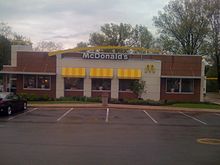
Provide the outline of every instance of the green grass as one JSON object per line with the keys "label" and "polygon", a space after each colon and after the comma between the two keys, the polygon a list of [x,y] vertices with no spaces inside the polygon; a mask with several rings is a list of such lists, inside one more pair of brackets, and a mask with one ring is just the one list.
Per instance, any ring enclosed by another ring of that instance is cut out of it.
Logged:
{"label": "green grass", "polygon": [[209,103],[175,103],[170,106],[177,107],[186,108],[190,108],[205,109],[219,109],[220,111],[220,105]]}

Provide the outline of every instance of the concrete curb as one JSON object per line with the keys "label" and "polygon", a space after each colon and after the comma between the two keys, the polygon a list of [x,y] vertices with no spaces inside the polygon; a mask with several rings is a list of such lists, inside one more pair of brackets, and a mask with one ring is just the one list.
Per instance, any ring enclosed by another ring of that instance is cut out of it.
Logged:
{"label": "concrete curb", "polygon": [[36,108],[78,108],[83,109],[81,108],[92,109],[99,109],[108,108],[121,109],[138,110],[143,110],[168,111],[181,111],[198,112],[208,112],[219,113],[220,111],[220,110],[214,109],[206,109],[188,108],[175,107],[163,106],[159,106],[137,105],[133,105],[115,104],[108,104],[108,106],[102,106],[102,104],[30,104],[29,107]]}

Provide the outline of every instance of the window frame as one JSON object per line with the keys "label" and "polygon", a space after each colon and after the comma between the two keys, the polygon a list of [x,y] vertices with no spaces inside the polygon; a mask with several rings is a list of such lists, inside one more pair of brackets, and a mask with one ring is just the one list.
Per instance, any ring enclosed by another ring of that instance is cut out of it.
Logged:
{"label": "window frame", "polygon": [[124,81],[128,80],[129,81],[136,81],[136,79],[119,79],[119,87],[118,91],[121,92],[126,92],[133,93],[132,89],[121,90],[120,87],[120,80]]}
{"label": "window frame", "polygon": [[[112,85],[112,79],[106,78],[92,78],[91,81],[91,91],[97,92],[104,91],[106,92],[111,91]],[[101,79],[103,80],[101,81],[106,80],[110,81],[110,89],[105,90],[107,89],[93,89],[93,80],[95,79]]]}
{"label": "window frame", "polygon": [[[43,90],[47,91],[51,90],[51,83],[52,85],[51,79],[51,75],[38,75],[26,74],[28,75],[23,75],[23,88],[25,90]],[[50,80],[49,84],[49,88],[38,88],[38,79],[39,81],[38,77],[41,76],[48,76],[49,78],[49,82]],[[35,78],[36,83],[35,81],[36,85],[36,88],[27,88],[24,86],[25,84],[25,76],[35,76],[36,80]]]}
{"label": "window frame", "polygon": [[83,86],[82,84],[83,88],[81,89],[66,89],[65,86],[65,78],[67,78],[66,76],[64,79],[64,91],[84,91],[84,78],[76,78],[72,77],[75,79],[82,79],[83,81]]}
{"label": "window frame", "polygon": [[[193,79],[189,78],[166,78],[166,87],[165,91],[166,89],[165,93],[170,94],[194,94],[195,89],[194,91],[195,88],[194,87],[195,82],[193,81],[196,81],[192,78]],[[178,79],[180,81],[179,90],[178,92],[168,92],[167,90],[169,89],[167,87],[168,83],[167,85],[168,79]],[[192,85],[193,89],[192,87],[192,92],[182,92],[182,81],[183,79],[187,79],[192,80]]]}

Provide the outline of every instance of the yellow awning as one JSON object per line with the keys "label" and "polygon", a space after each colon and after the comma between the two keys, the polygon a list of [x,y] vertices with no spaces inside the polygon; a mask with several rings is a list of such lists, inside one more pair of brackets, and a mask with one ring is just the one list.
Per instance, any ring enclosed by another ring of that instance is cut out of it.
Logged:
{"label": "yellow awning", "polygon": [[95,78],[112,78],[113,76],[113,69],[109,68],[91,68],[90,71],[90,77]]}
{"label": "yellow awning", "polygon": [[85,68],[62,68],[62,73],[61,73],[63,77],[80,77],[78,78],[82,77],[85,77]]}
{"label": "yellow awning", "polygon": [[140,79],[141,77],[141,70],[139,69],[118,69],[117,74],[118,78],[121,79]]}

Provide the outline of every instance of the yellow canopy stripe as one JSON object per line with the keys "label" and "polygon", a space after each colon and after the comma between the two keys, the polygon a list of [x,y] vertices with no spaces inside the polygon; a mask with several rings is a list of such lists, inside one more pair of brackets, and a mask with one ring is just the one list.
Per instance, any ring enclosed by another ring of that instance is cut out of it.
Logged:
{"label": "yellow canopy stripe", "polygon": [[90,77],[93,78],[112,78],[113,76],[113,69],[109,68],[91,68],[90,71]]}
{"label": "yellow canopy stripe", "polygon": [[85,77],[85,68],[62,68],[62,73],[60,74],[64,77]]}
{"label": "yellow canopy stripe", "polygon": [[118,69],[117,74],[118,78],[121,79],[140,79],[141,77],[141,70],[139,69]]}

